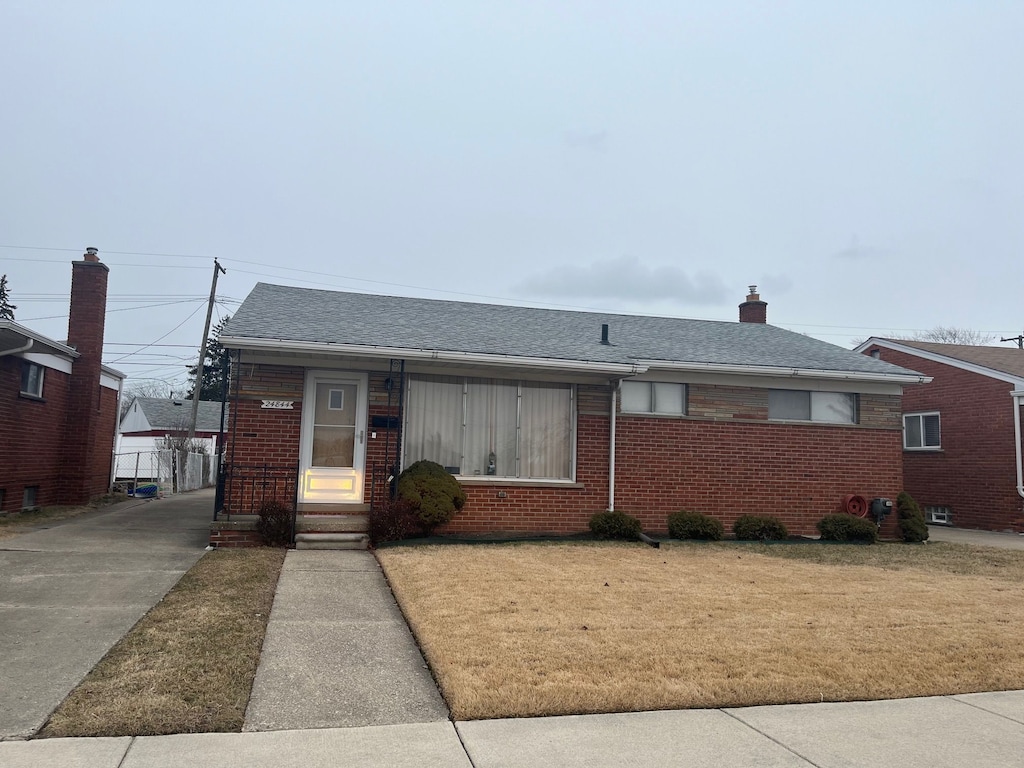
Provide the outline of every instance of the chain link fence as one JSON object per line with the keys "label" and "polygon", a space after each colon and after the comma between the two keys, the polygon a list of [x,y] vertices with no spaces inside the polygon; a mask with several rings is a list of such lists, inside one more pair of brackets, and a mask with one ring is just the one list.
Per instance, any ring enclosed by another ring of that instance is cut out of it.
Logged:
{"label": "chain link fence", "polygon": [[134,496],[153,496],[185,492],[215,485],[217,472],[216,457],[208,454],[167,449],[114,454],[114,486]]}

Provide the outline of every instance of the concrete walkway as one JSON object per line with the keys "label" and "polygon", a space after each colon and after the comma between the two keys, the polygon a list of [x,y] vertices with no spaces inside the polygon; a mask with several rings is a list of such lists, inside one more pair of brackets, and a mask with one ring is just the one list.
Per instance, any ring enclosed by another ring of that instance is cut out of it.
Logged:
{"label": "concrete walkway", "polygon": [[365,551],[289,550],[278,585],[243,730],[258,731],[442,722],[448,719],[448,710],[438,692],[431,675],[373,555]]}
{"label": "concrete walkway", "polygon": [[692,710],[451,723],[446,721],[418,724],[232,734],[204,734],[108,739],[66,739],[0,743],[0,764],[7,768],[175,768],[316,768],[320,766],[479,768],[621,768],[642,766],[824,768],[895,766],[902,768],[1004,768],[1021,764],[1024,753],[1024,691],[874,702],[796,705],[717,710]]}
{"label": "concrete walkway", "polygon": [[1000,548],[1024,550],[1024,535],[1013,533],[997,532],[929,525],[929,541],[945,542],[985,546]]}
{"label": "concrete walkway", "polygon": [[30,736],[113,645],[178,581],[203,553],[207,540],[214,494],[211,490],[157,500],[133,500],[67,520],[44,523],[44,527],[0,542],[0,739]]}

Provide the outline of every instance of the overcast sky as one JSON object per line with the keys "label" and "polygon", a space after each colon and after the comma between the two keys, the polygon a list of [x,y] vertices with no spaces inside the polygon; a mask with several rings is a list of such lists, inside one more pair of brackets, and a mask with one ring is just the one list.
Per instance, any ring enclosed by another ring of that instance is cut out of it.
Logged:
{"label": "overcast sky", "polygon": [[188,347],[154,347],[124,358],[145,343],[199,345],[214,256],[229,270],[220,278],[218,316],[231,311],[258,281],[426,297],[601,309],[734,321],[749,284],[758,283],[770,322],[849,347],[852,339],[952,324],[1010,337],[1024,329],[1024,2],[936,0],[832,3],[624,2],[620,3],[124,2],[2,0],[0,14],[0,273],[7,274],[18,321],[54,338],[65,339],[71,261],[92,245],[111,268],[106,361],[140,379],[183,380]]}

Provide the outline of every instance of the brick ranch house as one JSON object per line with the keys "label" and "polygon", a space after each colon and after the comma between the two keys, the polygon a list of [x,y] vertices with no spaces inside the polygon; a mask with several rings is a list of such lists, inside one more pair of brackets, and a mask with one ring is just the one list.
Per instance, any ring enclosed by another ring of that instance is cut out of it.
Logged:
{"label": "brick ranch house", "polygon": [[232,417],[226,449],[224,508],[213,524],[212,542],[237,546],[254,540],[250,516],[266,495],[297,502],[299,545],[323,544],[331,535],[330,515],[365,515],[386,497],[389,476],[419,459],[435,460],[457,476],[468,494],[468,504],[441,533],[530,532],[565,533],[584,531],[593,512],[617,508],[638,516],[647,531],[665,531],[667,513],[681,509],[704,510],[730,525],[740,513],[777,513],[795,533],[814,533],[817,520],[838,508],[846,494],[893,498],[902,488],[901,387],[927,379],[915,372],[766,324],[766,305],[753,290],[740,307],[740,323],[590,313],[393,297],[258,284],[229,322],[219,341],[232,353]]}
{"label": "brick ranch house", "polygon": [[120,392],[125,375],[101,364],[105,320],[108,267],[100,262],[95,249],[89,248],[82,261],[73,262],[68,339],[66,344],[46,337],[10,320],[0,320],[0,461],[0,513],[54,504],[82,504],[109,491]]}
{"label": "brick ranch house", "polygon": [[898,365],[925,372],[932,382],[909,389],[904,397],[903,463],[906,490],[922,505],[930,522],[970,528],[1024,532],[1024,479],[1022,475],[1021,408],[1024,397],[1024,351],[1019,349],[872,338],[859,345],[855,350]]}

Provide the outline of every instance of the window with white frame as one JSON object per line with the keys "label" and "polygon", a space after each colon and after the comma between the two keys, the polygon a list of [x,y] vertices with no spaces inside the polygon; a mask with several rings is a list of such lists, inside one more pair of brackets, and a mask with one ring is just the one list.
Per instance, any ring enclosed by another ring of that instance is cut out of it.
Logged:
{"label": "window with white frame", "polygon": [[21,383],[20,390],[22,394],[42,398],[43,386],[44,371],[42,366],[23,359],[22,364]]}
{"label": "window with white frame", "polygon": [[951,525],[952,521],[951,509],[947,506],[938,506],[926,505],[924,509],[926,516],[927,522],[932,523]]}
{"label": "window with white frame", "polygon": [[621,410],[625,413],[681,415],[686,414],[686,386],[680,383],[637,381],[623,381],[621,385]]}
{"label": "window with white frame", "polygon": [[940,414],[936,412],[924,413],[905,414],[903,418],[904,426],[904,448],[908,450],[939,450],[941,446]]}
{"label": "window with white frame", "polygon": [[405,404],[404,461],[405,466],[422,459],[437,462],[459,475],[521,479],[570,480],[573,473],[574,396],[573,386],[508,380],[450,377],[419,376],[410,378]]}
{"label": "window with white frame", "polygon": [[776,420],[790,420],[845,424],[857,423],[857,395],[852,393],[770,389],[768,393],[769,419]]}

